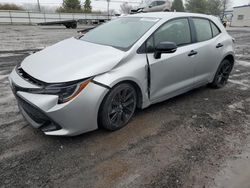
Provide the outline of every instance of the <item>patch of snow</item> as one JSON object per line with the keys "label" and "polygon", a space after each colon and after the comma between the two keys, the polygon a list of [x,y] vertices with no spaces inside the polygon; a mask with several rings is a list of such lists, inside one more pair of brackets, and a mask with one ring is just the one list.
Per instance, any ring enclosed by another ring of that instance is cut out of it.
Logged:
{"label": "patch of snow", "polygon": [[[245,87],[250,88],[250,85],[243,83],[247,80],[235,80],[229,79],[228,81],[234,84],[235,84]],[[249,82],[249,81],[248,80],[248,82]]]}
{"label": "patch of snow", "polygon": [[2,80],[8,77],[8,75],[0,75],[0,80]]}
{"label": "patch of snow", "polygon": [[250,72],[244,72],[246,73],[235,74],[231,75],[231,77],[235,77],[248,76],[250,75]]}
{"label": "patch of snow", "polygon": [[0,58],[3,57],[16,56],[20,56],[20,54],[12,53],[0,53]]}
{"label": "patch of snow", "polygon": [[242,66],[249,67],[250,67],[250,62],[244,61],[242,61],[238,60],[237,63]]}
{"label": "patch of snow", "polygon": [[237,102],[232,104],[228,106],[230,109],[244,109],[243,102],[241,101],[242,102]]}

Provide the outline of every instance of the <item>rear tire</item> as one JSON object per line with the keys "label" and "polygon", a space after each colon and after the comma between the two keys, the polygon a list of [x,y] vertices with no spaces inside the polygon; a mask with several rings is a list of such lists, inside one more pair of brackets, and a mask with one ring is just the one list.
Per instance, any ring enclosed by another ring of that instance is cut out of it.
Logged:
{"label": "rear tire", "polygon": [[104,99],[101,106],[98,119],[99,121],[99,125],[104,128],[111,131],[117,130],[125,126],[129,121],[132,117],[135,111],[137,101],[137,97],[135,88],[130,84],[126,83],[123,83],[118,85],[111,89]]}
{"label": "rear tire", "polygon": [[77,23],[72,23],[71,26],[72,29],[76,29],[77,27]]}
{"label": "rear tire", "polygon": [[68,30],[71,26],[69,24],[64,24],[64,25]]}
{"label": "rear tire", "polygon": [[212,88],[216,88],[216,89],[224,87],[227,83],[229,76],[233,68],[233,63],[228,60],[229,59],[224,59],[221,63],[219,67],[218,68],[213,81],[211,84],[209,84]]}

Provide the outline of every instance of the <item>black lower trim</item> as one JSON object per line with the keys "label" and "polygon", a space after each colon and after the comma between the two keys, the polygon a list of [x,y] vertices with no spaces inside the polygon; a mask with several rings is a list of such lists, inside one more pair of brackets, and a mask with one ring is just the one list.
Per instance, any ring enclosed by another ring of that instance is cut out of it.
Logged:
{"label": "black lower trim", "polygon": [[37,123],[41,125],[41,126],[38,128],[44,132],[54,131],[62,129],[61,128],[61,126],[60,126],[48,117],[44,112],[21,97],[17,96],[16,96],[18,103],[21,107],[32,120]]}

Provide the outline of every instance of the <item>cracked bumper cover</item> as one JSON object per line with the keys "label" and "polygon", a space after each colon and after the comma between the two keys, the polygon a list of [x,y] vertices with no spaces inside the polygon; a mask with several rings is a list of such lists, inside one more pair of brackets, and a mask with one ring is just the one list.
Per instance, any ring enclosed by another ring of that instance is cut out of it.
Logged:
{"label": "cracked bumper cover", "polygon": [[[15,86],[26,88],[34,88],[38,87],[32,84],[31,84],[22,78],[13,70],[9,77],[10,84],[17,99],[20,110],[23,115],[28,122],[34,127],[43,130],[46,135],[66,135],[71,136],[76,135],[94,130],[98,128],[97,120],[99,107],[104,97],[108,91],[108,89],[94,83],[90,82],[84,90],[80,93],[75,98],[68,102],[62,104],[58,104],[58,96],[56,95],[35,94],[21,91],[15,91]],[[51,131],[48,131],[50,126],[55,126],[55,130]]]}

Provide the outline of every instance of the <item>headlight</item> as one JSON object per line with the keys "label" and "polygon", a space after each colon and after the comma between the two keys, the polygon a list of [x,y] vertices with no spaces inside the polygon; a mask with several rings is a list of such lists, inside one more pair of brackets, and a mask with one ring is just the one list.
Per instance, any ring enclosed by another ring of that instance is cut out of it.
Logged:
{"label": "headlight", "polygon": [[91,80],[92,79],[88,79],[83,81],[75,83],[71,83],[55,84],[50,84],[46,86],[42,89],[36,90],[38,89],[36,89],[30,92],[40,94],[45,94],[58,95],[59,98],[58,101],[59,104],[64,103],[69,101],[75,97],[88,85]]}
{"label": "headlight", "polygon": [[59,104],[64,103],[69,101],[78,95],[89,83],[92,79],[93,78],[90,78],[74,81],[64,83],[60,83],[50,84],[40,81],[27,74],[19,65],[16,66],[16,71],[21,77],[35,85],[38,85],[42,88],[36,89],[29,89],[25,91],[32,93],[41,94],[58,95],[59,98],[58,101]]}

